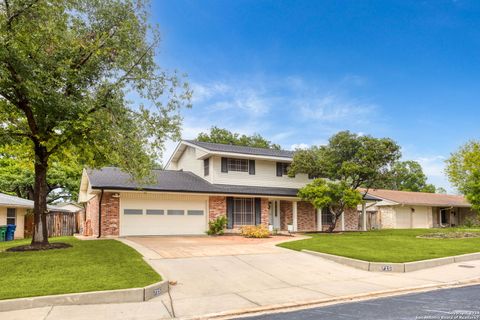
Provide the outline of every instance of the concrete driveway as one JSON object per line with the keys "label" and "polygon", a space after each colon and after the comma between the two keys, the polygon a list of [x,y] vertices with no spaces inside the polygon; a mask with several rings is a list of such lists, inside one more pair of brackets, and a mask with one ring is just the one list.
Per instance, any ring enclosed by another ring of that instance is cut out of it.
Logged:
{"label": "concrete driveway", "polygon": [[450,277],[444,277],[448,268],[456,280],[479,277],[480,262],[469,263],[479,268],[460,269],[457,265],[446,266],[404,274],[391,274],[367,272],[332,262],[311,255],[274,246],[280,241],[296,239],[274,238],[263,240],[245,239],[237,236],[212,238],[208,237],[131,237],[126,241],[147,257],[150,264],[168,280],[176,282],[170,289],[176,316],[188,316],[287,303],[302,302],[396,289],[438,284],[451,281]]}

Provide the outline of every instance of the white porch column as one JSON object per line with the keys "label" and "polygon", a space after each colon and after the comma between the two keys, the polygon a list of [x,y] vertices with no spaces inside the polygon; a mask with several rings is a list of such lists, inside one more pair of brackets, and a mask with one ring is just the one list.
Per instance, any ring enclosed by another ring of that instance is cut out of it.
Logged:
{"label": "white porch column", "polygon": [[362,203],[362,229],[363,231],[367,231],[367,219],[366,204],[364,203]]}
{"label": "white porch column", "polygon": [[322,231],[322,209],[317,209],[317,231]]}
{"label": "white porch column", "polygon": [[298,228],[297,213],[297,201],[293,201],[292,204],[292,213],[293,231],[296,232],[297,232]]}
{"label": "white porch column", "polygon": [[345,223],[344,212],[342,212],[341,217],[341,231],[344,231],[345,229]]}

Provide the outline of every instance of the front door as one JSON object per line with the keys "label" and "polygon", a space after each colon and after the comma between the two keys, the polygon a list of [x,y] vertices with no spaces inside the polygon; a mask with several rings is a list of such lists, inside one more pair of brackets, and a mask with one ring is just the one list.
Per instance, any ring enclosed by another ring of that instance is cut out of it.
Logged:
{"label": "front door", "polygon": [[275,229],[279,230],[280,228],[280,201],[271,201],[269,202],[270,208],[270,213],[269,220],[269,224],[272,225],[273,229]]}

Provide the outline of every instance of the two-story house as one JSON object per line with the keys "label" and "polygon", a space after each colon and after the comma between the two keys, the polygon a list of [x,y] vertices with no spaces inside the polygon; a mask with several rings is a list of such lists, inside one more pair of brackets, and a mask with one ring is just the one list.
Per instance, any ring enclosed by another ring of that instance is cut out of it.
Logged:
{"label": "two-story house", "polygon": [[[294,177],[288,177],[287,170],[293,159],[293,151],[278,150],[209,143],[188,140],[180,142],[166,165],[165,170],[154,170],[155,183],[140,186],[128,175],[117,168],[109,167],[98,170],[84,170],[80,187],[79,202],[86,203],[85,235],[110,236],[204,234],[208,227],[208,222],[222,215],[228,216],[228,230],[236,231],[240,226],[261,224],[273,229],[295,231],[320,231],[327,227],[331,218],[326,210],[316,210],[310,203],[302,201],[297,197],[298,189],[304,186],[312,180],[305,174],[298,174]],[[353,210],[345,212],[337,226],[338,230],[358,230],[358,213]]]}

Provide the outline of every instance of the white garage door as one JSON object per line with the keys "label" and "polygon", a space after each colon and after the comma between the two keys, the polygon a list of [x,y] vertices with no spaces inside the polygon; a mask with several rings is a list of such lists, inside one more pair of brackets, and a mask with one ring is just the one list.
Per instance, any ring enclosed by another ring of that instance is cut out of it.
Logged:
{"label": "white garage door", "polygon": [[407,207],[397,207],[396,210],[396,228],[399,229],[404,229],[411,228],[411,209]]}
{"label": "white garage door", "polygon": [[179,200],[138,199],[131,198],[127,199],[121,199],[121,209],[120,236],[141,235],[197,235],[204,234],[206,230],[206,201],[198,200]]}

